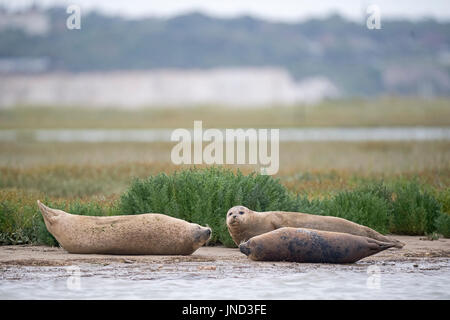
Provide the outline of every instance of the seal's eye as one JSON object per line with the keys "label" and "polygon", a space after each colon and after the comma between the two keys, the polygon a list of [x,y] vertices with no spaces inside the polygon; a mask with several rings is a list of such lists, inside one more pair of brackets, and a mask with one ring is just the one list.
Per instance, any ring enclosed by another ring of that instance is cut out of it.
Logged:
{"label": "seal's eye", "polygon": [[244,211],[239,211],[239,214],[242,215],[244,214]]}
{"label": "seal's eye", "polygon": [[232,212],[228,213],[228,216],[231,216],[232,214]]}

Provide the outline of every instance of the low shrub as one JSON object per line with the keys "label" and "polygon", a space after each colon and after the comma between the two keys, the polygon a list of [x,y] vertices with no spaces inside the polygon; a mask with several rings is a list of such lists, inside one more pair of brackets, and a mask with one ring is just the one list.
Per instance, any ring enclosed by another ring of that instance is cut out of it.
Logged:
{"label": "low shrub", "polygon": [[443,190],[439,192],[438,192],[436,197],[438,201],[442,204],[442,212],[450,214],[450,188],[447,188]]}
{"label": "low shrub", "polygon": [[388,232],[389,218],[391,212],[391,208],[387,202],[376,194],[359,190],[355,190],[353,191],[344,191],[339,193],[330,199],[324,201],[324,210],[328,216],[329,215],[346,219],[369,227],[379,232],[384,234]]}
{"label": "low shrub", "polygon": [[32,243],[53,246],[58,245],[57,241],[48,231],[37,205],[36,200],[40,199],[47,205],[53,208],[60,209],[74,214],[95,216],[114,215],[119,214],[118,208],[115,202],[110,203],[96,202],[84,202],[79,200],[63,201],[52,201],[44,197],[42,194],[36,193],[27,194],[21,191],[13,190],[1,190],[0,195],[0,244],[4,245]]}
{"label": "low shrub", "polygon": [[435,226],[436,224],[436,231],[438,234],[442,234],[444,237],[449,238],[450,238],[450,214],[445,213],[441,213],[437,218],[436,221]]}
{"label": "low shrub", "polygon": [[433,195],[427,191],[421,191],[418,183],[414,182],[398,183],[394,187],[394,197],[395,199],[392,204],[393,209],[391,219],[390,231],[395,234],[422,235],[433,233],[436,229],[435,221],[441,212],[441,205]]}
{"label": "low shrub", "polygon": [[37,212],[33,208],[32,204],[23,194],[12,191],[3,191],[0,195],[2,199],[0,203],[0,245],[17,244],[33,243],[38,242],[36,228],[36,223],[38,220]]}
{"label": "low shrub", "polygon": [[235,174],[232,170],[214,167],[206,169],[191,169],[168,175],[162,173],[145,179],[135,179],[126,193],[121,196],[120,209],[125,214],[136,214],[150,212],[156,212],[168,215],[203,225],[208,225],[214,230],[210,243],[221,243],[228,246],[232,246],[233,242],[227,230],[225,219],[226,213],[230,208],[236,205],[244,205],[256,211],[281,210],[292,211],[304,206],[308,206],[309,202],[295,198],[278,180],[266,175],[250,174],[246,176],[239,171]]}

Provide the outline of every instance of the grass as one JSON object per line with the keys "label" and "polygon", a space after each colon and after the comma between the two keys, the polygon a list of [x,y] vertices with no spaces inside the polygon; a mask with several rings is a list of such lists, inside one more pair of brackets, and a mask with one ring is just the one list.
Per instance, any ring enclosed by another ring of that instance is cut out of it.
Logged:
{"label": "grass", "polygon": [[256,109],[252,108],[222,108],[215,106],[202,106],[190,108],[160,108],[150,107],[132,112],[124,110],[109,110],[88,108],[75,106],[71,108],[61,108],[49,106],[17,107],[12,109],[0,110],[0,129],[72,128],[175,128],[184,127],[191,128],[194,120],[203,120],[204,126],[217,128],[251,127],[278,128],[282,127],[371,126],[450,126],[450,99],[446,98],[426,100],[428,99],[385,97],[372,100],[357,99],[325,101],[317,105],[274,106]]}
{"label": "grass", "polygon": [[97,216],[116,215],[120,214],[116,200],[109,199],[105,200],[98,199],[92,200],[82,200],[74,199],[70,200],[62,199],[50,199],[44,194],[37,192],[26,192],[14,189],[5,189],[0,191],[0,245],[13,244],[44,244],[53,246],[57,245],[57,241],[48,231],[45,226],[42,216],[37,207],[36,200],[39,199],[51,207],[63,210],[76,214]]}
{"label": "grass", "polygon": [[[82,198],[89,196],[107,197],[120,194],[127,187],[134,177],[144,178],[160,172],[171,173],[181,168],[170,163],[169,155],[174,144],[150,143],[22,143],[0,142],[0,188],[15,188],[28,191],[40,191],[51,197]],[[322,197],[340,190],[353,188],[361,182],[369,182],[379,179],[390,180],[419,178],[423,183],[440,190],[450,186],[450,142],[392,142],[350,143],[332,142],[310,143],[281,143],[280,148],[280,170],[277,176],[288,189],[297,193],[306,194],[310,197]],[[240,167],[245,174],[257,169],[253,166]],[[443,199],[448,204],[450,197],[447,193],[447,200]]]}

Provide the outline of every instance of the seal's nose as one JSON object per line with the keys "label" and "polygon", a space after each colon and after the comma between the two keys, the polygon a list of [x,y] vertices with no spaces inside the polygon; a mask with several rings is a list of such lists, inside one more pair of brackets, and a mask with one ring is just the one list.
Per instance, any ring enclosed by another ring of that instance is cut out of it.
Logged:
{"label": "seal's nose", "polygon": [[247,256],[251,253],[251,251],[249,247],[247,242],[245,243],[243,243],[239,245],[239,248],[241,252]]}
{"label": "seal's nose", "polygon": [[211,229],[207,229],[206,232],[209,237],[211,234]]}

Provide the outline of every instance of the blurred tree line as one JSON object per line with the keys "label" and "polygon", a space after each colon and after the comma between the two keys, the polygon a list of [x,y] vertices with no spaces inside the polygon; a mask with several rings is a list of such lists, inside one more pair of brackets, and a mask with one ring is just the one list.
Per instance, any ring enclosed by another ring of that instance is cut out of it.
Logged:
{"label": "blurred tree line", "polygon": [[[50,31],[43,35],[31,35],[19,29],[0,29],[0,58],[23,57],[45,57],[49,59],[51,70],[79,71],[169,68],[196,68],[254,66],[283,66],[297,79],[318,75],[326,76],[346,94],[355,95],[376,95],[384,92],[405,93],[416,93],[420,84],[426,82],[433,92],[440,95],[450,95],[450,23],[441,23],[433,20],[411,21],[382,21],[382,30],[367,30],[364,20],[359,24],[335,15],[322,19],[312,19],[298,23],[275,23],[244,16],[230,19],[213,18],[196,12],[167,19],[157,18],[128,19],[103,15],[95,11],[81,16],[81,30],[67,30],[66,25],[67,14],[63,8],[53,8],[45,11],[51,22]],[[405,70],[411,72],[411,76],[402,76]]]}

